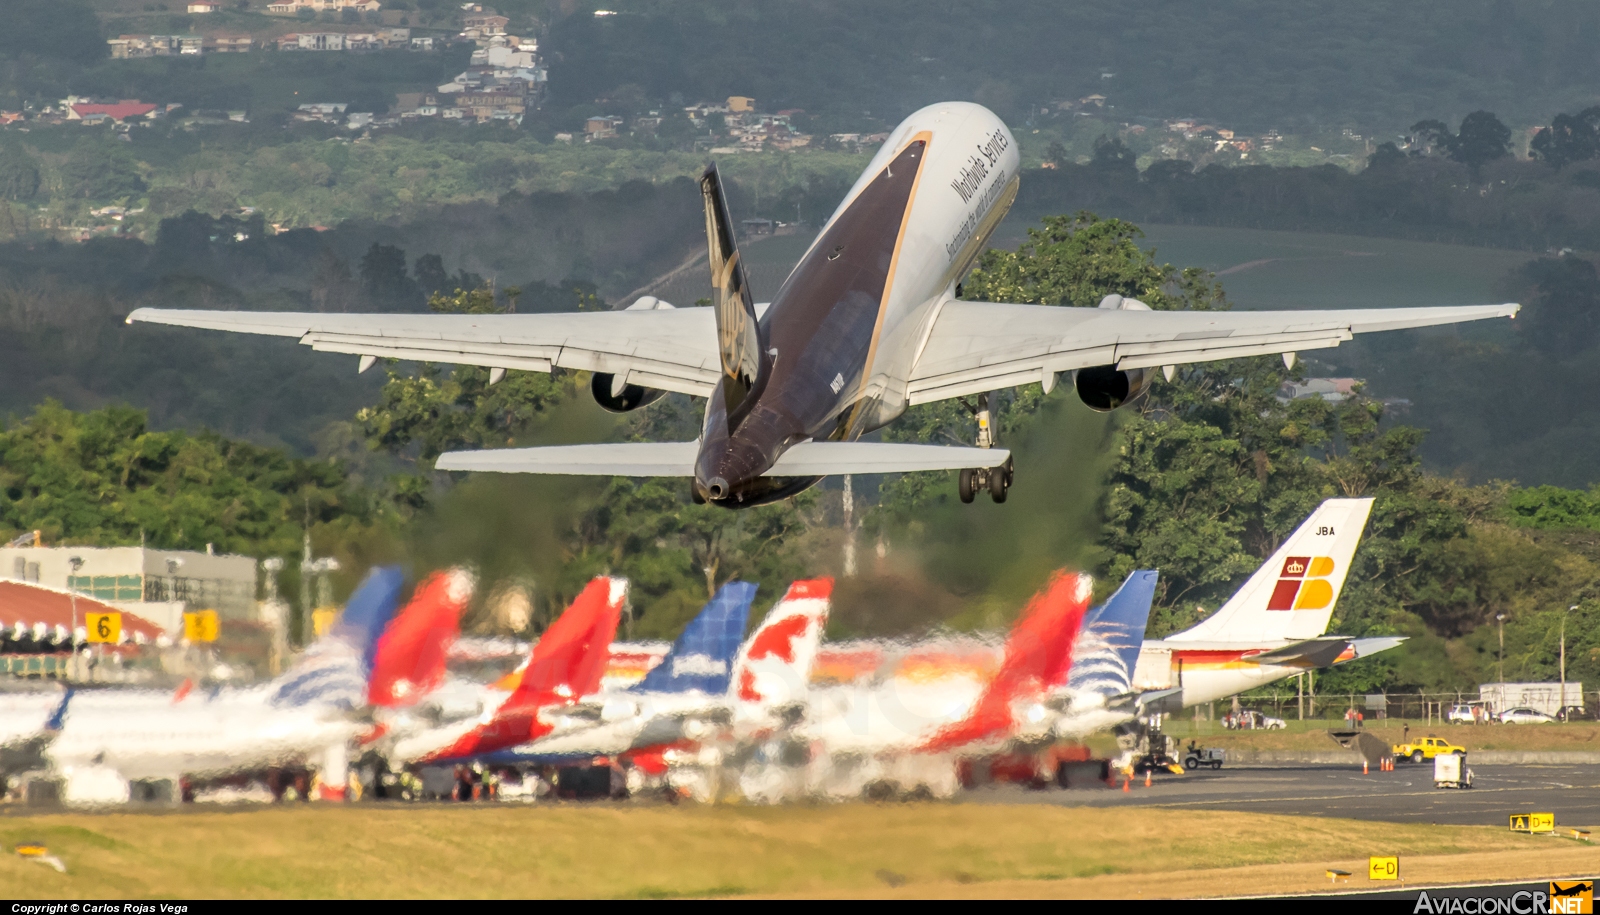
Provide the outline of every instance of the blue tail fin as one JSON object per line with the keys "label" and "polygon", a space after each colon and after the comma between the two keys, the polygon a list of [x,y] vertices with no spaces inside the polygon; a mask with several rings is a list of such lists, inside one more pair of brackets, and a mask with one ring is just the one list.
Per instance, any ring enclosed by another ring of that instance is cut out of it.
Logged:
{"label": "blue tail fin", "polygon": [[351,597],[333,627],[307,649],[293,666],[273,683],[272,702],[277,705],[299,706],[314,702],[356,708],[366,705],[371,660],[379,637],[395,613],[403,581],[399,567],[378,567],[373,569]]}
{"label": "blue tail fin", "polygon": [[640,692],[683,692],[698,690],[713,694],[727,692],[732,665],[742,640],[757,584],[735,581],[724,585],[698,615],[691,621],[666,655],[632,690]]}
{"label": "blue tail fin", "polygon": [[1158,576],[1154,570],[1135,570],[1104,604],[1089,611],[1076,649],[1067,687],[1074,693],[1100,693],[1108,698],[1132,691],[1131,680],[1144,637]]}

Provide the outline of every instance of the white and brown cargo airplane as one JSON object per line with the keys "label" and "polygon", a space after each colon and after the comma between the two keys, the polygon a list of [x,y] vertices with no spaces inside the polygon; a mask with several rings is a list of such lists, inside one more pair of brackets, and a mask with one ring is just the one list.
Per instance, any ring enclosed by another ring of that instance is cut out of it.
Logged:
{"label": "white and brown cargo airplane", "polygon": [[955,296],[959,282],[1017,196],[1019,162],[1016,142],[999,117],[975,103],[947,102],[918,110],[895,129],[769,304],[755,304],[741,263],[720,178],[714,165],[702,176],[714,293],[712,307],[677,308],[646,297],[625,310],[606,313],[459,315],[272,313],[137,309],[127,320],[293,337],[319,351],[358,355],[363,370],[380,357],[488,366],[495,381],[508,369],[550,371],[556,367],[594,372],[593,395],[608,410],[635,410],[670,390],[708,399],[701,436],[694,442],[596,444],[446,453],[436,464],[444,470],[690,477],[696,497],[727,507],[751,506],[794,495],[830,474],[962,469],[962,499],[985,484],[998,502],[1011,482],[1009,455],[1005,449],[866,442],[860,437],[893,421],[910,405],[1039,382],[1047,392],[1068,371],[1079,395],[1092,409],[1111,410],[1143,395],[1159,367],[1247,356],[1283,354],[1336,346],[1356,333],[1514,316],[1518,305],[1310,311],[1155,312],[1135,300],[1109,295],[1097,309],[965,301]]}

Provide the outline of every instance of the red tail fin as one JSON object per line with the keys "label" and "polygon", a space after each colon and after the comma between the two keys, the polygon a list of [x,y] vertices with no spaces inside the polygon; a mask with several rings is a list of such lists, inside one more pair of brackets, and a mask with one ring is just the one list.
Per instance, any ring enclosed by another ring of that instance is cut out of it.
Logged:
{"label": "red tail fin", "polygon": [[611,643],[614,638],[627,591],[626,579],[599,577],[591,581],[556,622],[547,629],[534,648],[519,686],[494,714],[490,721],[473,729],[447,748],[431,755],[424,762],[468,757],[517,745],[547,734],[551,728],[536,717],[541,708],[571,701],[598,690]]}
{"label": "red tail fin", "polygon": [[1012,704],[1020,698],[1039,694],[1065,682],[1071,665],[1074,644],[1091,596],[1092,579],[1085,574],[1056,572],[1047,586],[1032,599],[1007,640],[1003,663],[965,719],[942,729],[918,749],[927,752],[941,752],[1008,731],[1012,724]]}
{"label": "red tail fin", "polygon": [[446,674],[445,663],[449,646],[458,637],[460,617],[471,597],[473,584],[470,574],[458,569],[433,574],[419,585],[410,603],[400,611],[377,641],[369,685],[369,703],[389,707],[410,706],[441,685]]}

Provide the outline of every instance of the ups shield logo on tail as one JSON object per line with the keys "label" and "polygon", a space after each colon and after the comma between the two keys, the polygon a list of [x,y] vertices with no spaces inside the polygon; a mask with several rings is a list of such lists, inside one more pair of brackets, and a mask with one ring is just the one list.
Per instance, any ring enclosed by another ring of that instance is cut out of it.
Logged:
{"label": "ups shield logo on tail", "polygon": [[1549,885],[1549,899],[1547,911],[1552,915],[1593,915],[1593,880],[1563,882],[1559,881],[1551,881]]}

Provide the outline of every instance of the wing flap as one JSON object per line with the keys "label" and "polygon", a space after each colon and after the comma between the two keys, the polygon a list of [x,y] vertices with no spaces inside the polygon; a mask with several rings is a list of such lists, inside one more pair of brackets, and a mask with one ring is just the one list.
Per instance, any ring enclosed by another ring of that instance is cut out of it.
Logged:
{"label": "wing flap", "polygon": [[606,312],[492,315],[273,313],[140,308],[127,316],[127,323],[150,323],[298,338],[301,343],[323,352],[548,372],[554,367],[628,375],[637,384],[704,397],[713,389],[720,374],[715,324],[710,308],[669,308]]}
{"label": "wing flap", "polygon": [[952,301],[940,307],[910,377],[907,391],[910,402],[916,404],[1019,384],[1039,382],[1056,373],[1111,363],[1125,369],[1218,360],[1333,347],[1359,333],[1431,326],[1515,315],[1520,307],[1514,304],[1477,306],[1309,311],[1162,312]]}
{"label": "wing flap", "polygon": [[[647,442],[575,445],[451,452],[441,455],[436,465],[439,470],[605,476],[650,476],[693,477],[698,442],[658,443]],[[1001,466],[1010,456],[1006,449],[867,442],[804,442],[790,448],[768,472],[767,476],[821,476],[850,473],[879,473],[929,471]]]}

